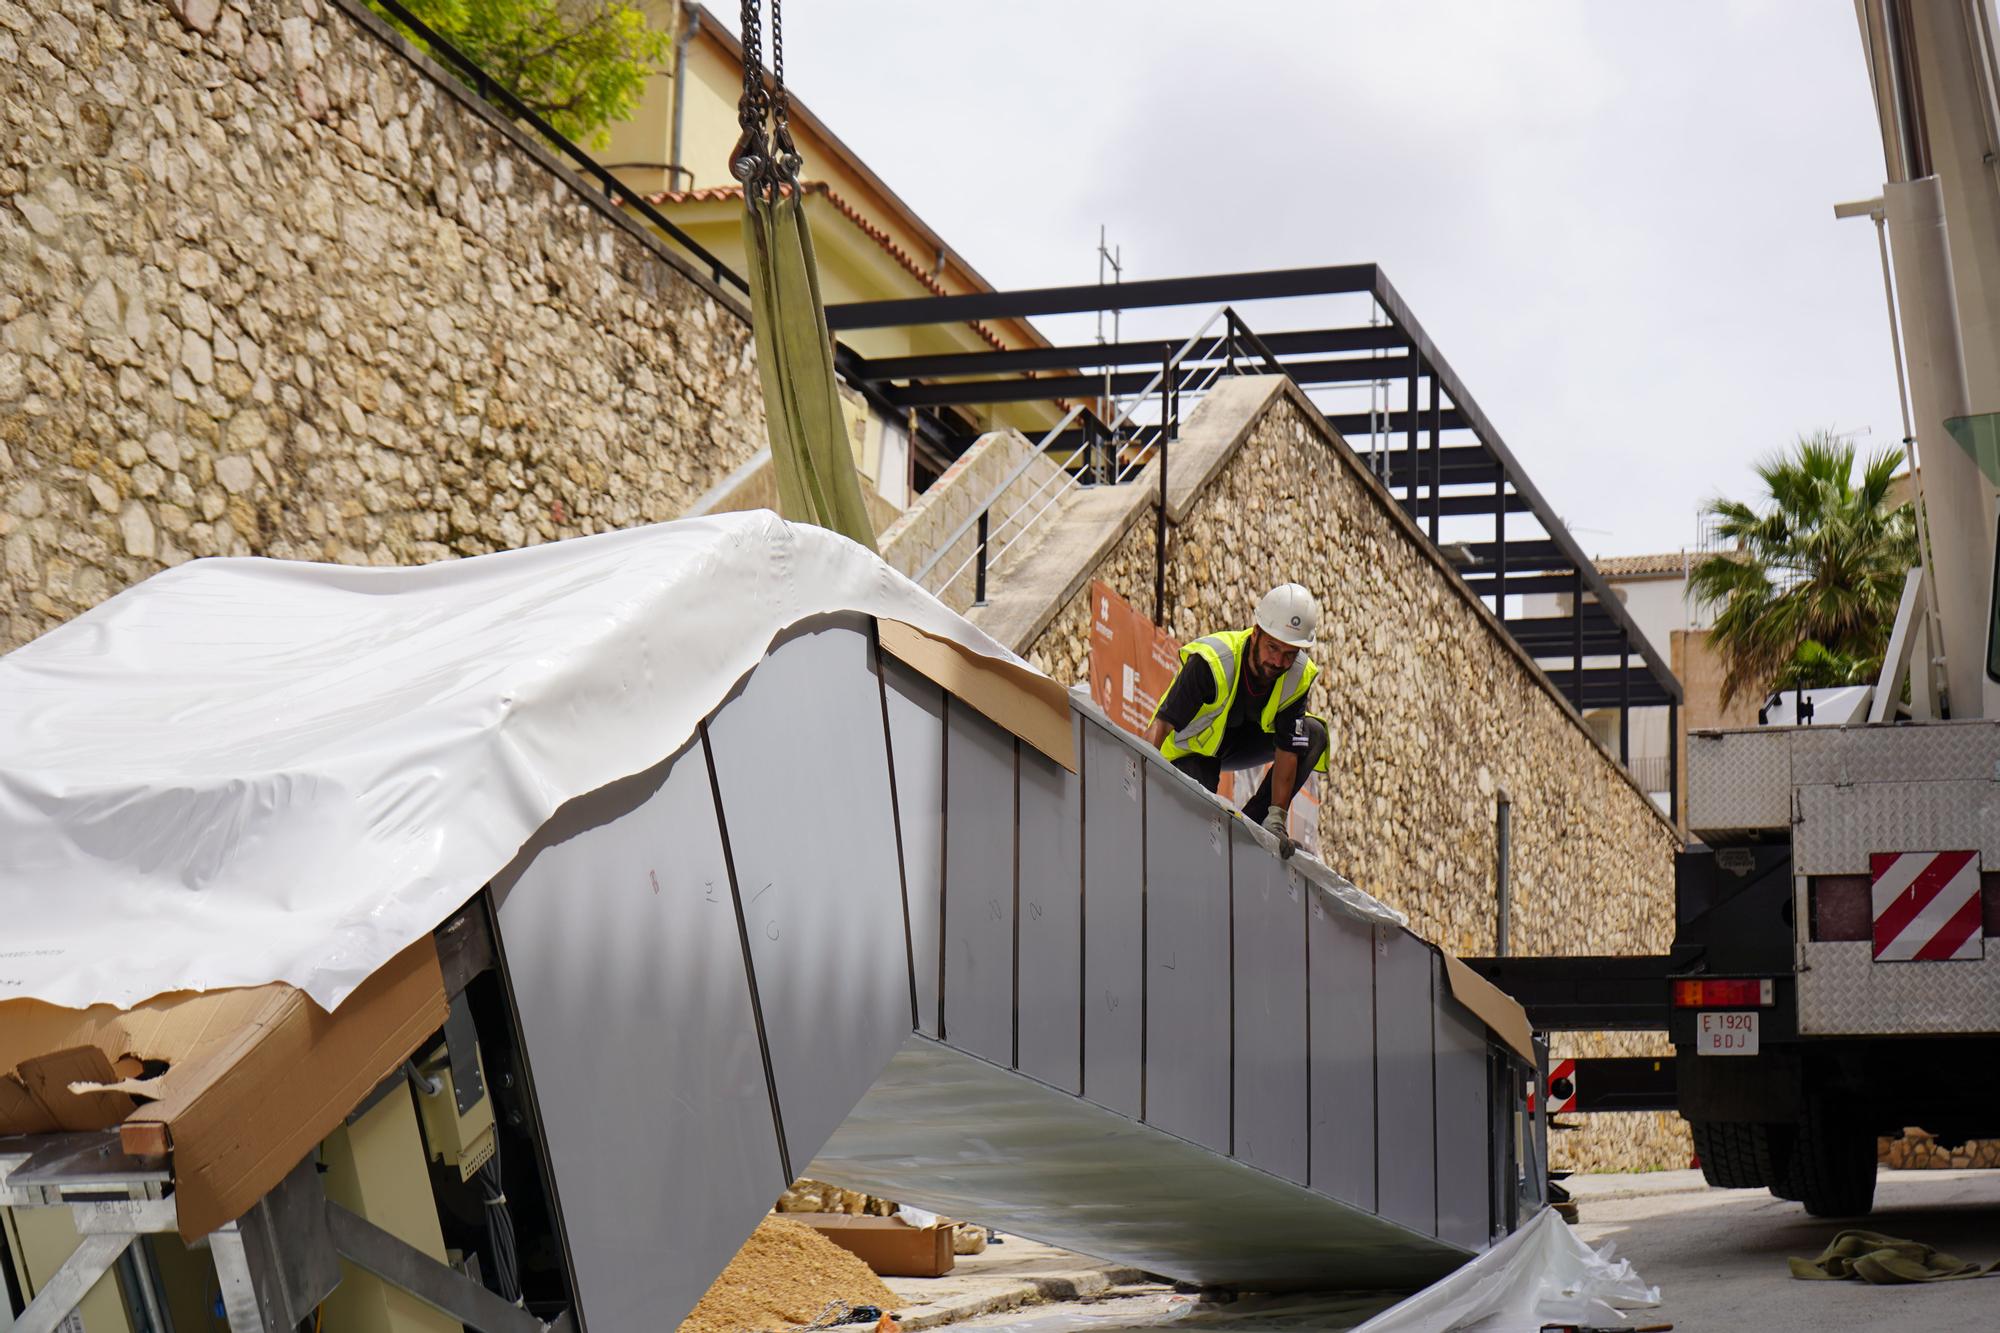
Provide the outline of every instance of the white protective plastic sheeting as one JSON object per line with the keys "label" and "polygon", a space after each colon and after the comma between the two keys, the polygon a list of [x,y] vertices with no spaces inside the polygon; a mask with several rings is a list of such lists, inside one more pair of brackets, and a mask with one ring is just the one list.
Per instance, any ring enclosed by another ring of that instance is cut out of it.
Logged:
{"label": "white protective plastic sheeting", "polygon": [[363,568],[255,559],[198,560],[156,575],[0,660],[0,997],[126,1006],[165,991],[291,982],[331,1010],[367,976],[479,889],[564,802],[649,767],[679,749],[789,625],[842,610],[903,621],[993,659],[1020,660],[863,548],[834,533],[757,512],[692,519],[415,568]]}
{"label": "white protective plastic sheeting", "polygon": [[1624,1310],[1649,1308],[1659,1303],[1658,1289],[1644,1285],[1627,1260],[1613,1260],[1610,1244],[1593,1252],[1552,1209],[1546,1208],[1531,1221],[1453,1273],[1359,1326],[1355,1333],[1535,1333],[1548,1323],[1568,1323],[1611,1328],[1627,1326]]}

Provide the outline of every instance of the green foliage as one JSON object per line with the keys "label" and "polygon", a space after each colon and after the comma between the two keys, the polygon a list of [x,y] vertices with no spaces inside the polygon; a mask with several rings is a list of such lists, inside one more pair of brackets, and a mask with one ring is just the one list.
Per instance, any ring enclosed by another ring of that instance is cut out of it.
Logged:
{"label": "green foliage", "polygon": [[672,34],[649,27],[643,14],[626,0],[402,0],[406,8],[569,139],[595,148],[609,140],[603,128],[628,116],[639,102],[647,78],[660,70],[671,53]]}
{"label": "green foliage", "polygon": [[1789,453],[1767,457],[1755,469],[1766,490],[1761,508],[1718,497],[1704,511],[1718,520],[1717,533],[1739,549],[1708,557],[1691,571],[1689,598],[1717,608],[1713,639],[1725,659],[1724,704],[1741,691],[1862,683],[1877,677],[1907,572],[1918,560],[1913,512],[1908,504],[1891,507],[1887,498],[1901,453],[1887,450],[1866,459],[1858,486],[1854,483],[1855,447],[1823,431],[1800,439]]}
{"label": "green foliage", "polygon": [[1881,656],[1879,652],[1872,657],[1861,657],[1831,649],[1814,639],[1807,639],[1799,644],[1792,657],[1785,663],[1771,683],[1772,691],[1870,684],[1880,676]]}

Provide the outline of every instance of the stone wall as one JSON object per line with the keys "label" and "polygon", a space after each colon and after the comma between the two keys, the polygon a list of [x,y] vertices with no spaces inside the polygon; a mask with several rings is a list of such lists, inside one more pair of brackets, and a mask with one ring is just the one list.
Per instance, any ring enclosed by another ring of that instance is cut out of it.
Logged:
{"label": "stone wall", "polygon": [[[1461,955],[1494,952],[1494,804],[1503,791],[1512,801],[1512,950],[1523,954],[1664,952],[1671,937],[1673,831],[1542,675],[1517,652],[1357,459],[1290,387],[1269,382],[1246,428],[1190,420],[1185,433],[1228,436],[1223,460],[1197,493],[1174,505],[1167,574],[1168,629],[1184,642],[1216,628],[1247,625],[1258,597],[1274,583],[1294,579],[1314,590],[1324,609],[1312,710],[1328,720],[1333,745],[1319,829],[1327,863],[1407,913],[1416,932]],[[1574,1116],[1583,1129],[1554,1137],[1556,1163],[1615,1170],[1688,1165],[1685,1127],[1670,1115]],[[1033,641],[1031,656],[1060,680],[1082,680],[1088,651],[1088,598],[1077,594]],[[1151,604],[1154,508],[1148,503],[1097,574],[1141,607]],[[1664,1037],[1633,1036],[1557,1045],[1556,1055],[1664,1053]]]}
{"label": "stone wall", "polygon": [[196,555],[255,554],[376,564],[421,562],[672,518],[762,443],[762,412],[747,318],[741,308],[669,257],[664,245],[595,198],[512,126],[415,58],[351,0],[0,0],[0,376],[0,650],[15,646],[148,574]]}

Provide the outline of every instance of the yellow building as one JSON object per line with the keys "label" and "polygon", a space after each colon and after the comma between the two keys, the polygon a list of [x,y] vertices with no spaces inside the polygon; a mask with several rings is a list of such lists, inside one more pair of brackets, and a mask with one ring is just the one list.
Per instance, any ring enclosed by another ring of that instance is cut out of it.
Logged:
{"label": "yellow building", "polygon": [[[676,36],[670,66],[653,77],[634,116],[610,129],[610,143],[598,156],[619,178],[724,263],[744,271],[741,190],[728,173],[728,158],[740,133],[736,117],[743,77],[742,48],[734,33],[703,6],[672,0],[637,0],[651,22]],[[790,115],[824,298],[827,304],[992,291],[992,287],[794,95]],[[1047,346],[1047,341],[1024,320],[998,320],[842,332],[840,341],[867,358]],[[892,505],[901,508],[943,461],[919,447],[908,488],[897,486],[895,442],[876,438],[895,429],[878,408],[869,422],[865,406],[852,400],[858,464]],[[1046,402],[949,409],[945,427],[960,435],[1011,426],[1036,435],[1055,423],[1056,413]]]}

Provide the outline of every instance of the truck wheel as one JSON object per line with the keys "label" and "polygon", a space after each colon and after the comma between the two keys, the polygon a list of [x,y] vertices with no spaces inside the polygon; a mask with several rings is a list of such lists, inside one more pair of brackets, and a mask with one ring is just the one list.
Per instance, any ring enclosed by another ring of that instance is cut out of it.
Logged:
{"label": "truck wheel", "polygon": [[1761,1188],[1772,1185],[1782,1174],[1782,1163],[1774,1154],[1777,1138],[1784,1128],[1754,1122],[1690,1121],[1694,1146],[1706,1182],[1711,1186],[1736,1189]]}
{"label": "truck wheel", "polygon": [[1808,1101],[1782,1181],[1783,1193],[1776,1184],[1772,1192],[1800,1201],[1808,1214],[1817,1217],[1861,1217],[1871,1212],[1877,1173],[1876,1136],[1847,1121],[1816,1099]]}

